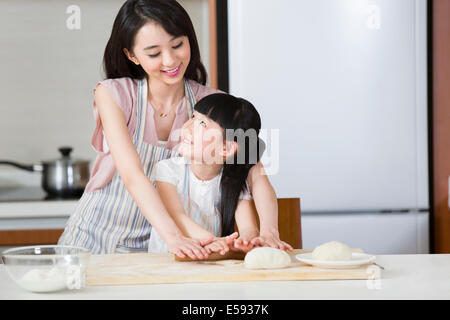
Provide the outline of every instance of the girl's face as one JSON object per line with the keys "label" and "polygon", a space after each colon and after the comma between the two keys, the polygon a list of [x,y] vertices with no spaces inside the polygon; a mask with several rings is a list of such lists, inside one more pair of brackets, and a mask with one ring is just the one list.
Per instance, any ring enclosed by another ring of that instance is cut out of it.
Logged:
{"label": "girl's face", "polygon": [[140,64],[149,77],[149,79],[161,81],[167,85],[172,85],[182,80],[190,61],[191,51],[188,36],[183,36],[175,37],[167,33],[162,26],[154,22],[148,22],[137,33],[135,39],[135,45],[133,49],[133,53],[128,52],[128,50],[124,49],[125,53],[132,62]]}
{"label": "girl's face", "polygon": [[188,158],[198,163],[209,164],[223,164],[226,156],[226,143],[224,143],[223,130],[218,124],[204,115],[194,110],[193,117],[182,126],[180,147],[178,151],[183,157]]}

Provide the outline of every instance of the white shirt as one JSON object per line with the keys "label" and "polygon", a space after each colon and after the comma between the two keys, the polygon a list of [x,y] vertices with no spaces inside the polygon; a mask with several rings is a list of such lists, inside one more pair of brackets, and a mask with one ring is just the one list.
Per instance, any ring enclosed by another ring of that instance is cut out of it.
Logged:
{"label": "white shirt", "polygon": [[[154,167],[150,178],[152,182],[157,181],[166,182],[175,185],[179,196],[183,197],[183,189],[186,193],[185,187],[185,183],[189,183],[189,193],[190,201],[195,203],[199,207],[201,214],[207,216],[220,215],[216,207],[220,200],[220,183],[222,172],[211,180],[199,180],[190,169],[190,166],[186,165],[188,160],[182,157],[173,157],[158,162]],[[168,252],[167,245],[166,245],[155,229],[151,230],[148,252]],[[239,199],[252,200],[251,194],[247,191],[241,193]],[[186,174],[189,178],[189,182],[185,182]],[[221,236],[219,233],[215,236]],[[187,174],[186,170],[189,170]]]}

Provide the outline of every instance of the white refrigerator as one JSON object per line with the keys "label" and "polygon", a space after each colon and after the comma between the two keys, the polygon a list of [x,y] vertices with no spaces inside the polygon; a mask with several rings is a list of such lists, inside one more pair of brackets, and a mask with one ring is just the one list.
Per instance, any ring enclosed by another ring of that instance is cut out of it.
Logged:
{"label": "white refrigerator", "polygon": [[261,114],[264,139],[268,146],[263,160],[278,197],[301,197],[303,248],[310,248],[327,241],[339,240],[372,253],[429,253],[429,193],[428,170],[427,86],[427,1],[421,0],[228,0],[229,89],[231,94],[243,97],[252,102]]}

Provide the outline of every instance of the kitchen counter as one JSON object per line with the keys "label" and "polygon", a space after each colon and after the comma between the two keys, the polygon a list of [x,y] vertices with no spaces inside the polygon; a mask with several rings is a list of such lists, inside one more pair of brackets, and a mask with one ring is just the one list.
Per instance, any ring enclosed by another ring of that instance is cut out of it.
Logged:
{"label": "kitchen counter", "polygon": [[116,286],[91,286],[78,290],[41,294],[27,292],[13,282],[7,274],[4,265],[0,265],[0,300],[13,299],[62,299],[67,300],[88,299],[119,299],[130,300],[152,299],[171,300],[267,300],[342,299],[374,300],[383,299],[450,299],[450,254],[425,254],[421,255],[376,255],[376,262],[385,268],[381,273],[381,280],[357,280],[281,281],[210,283],[162,284],[144,285]]}
{"label": "kitchen counter", "polygon": [[78,202],[77,200],[63,200],[59,201],[32,201],[4,202],[0,203],[0,230],[18,230],[41,229],[63,229],[70,215],[75,209]]}
{"label": "kitchen counter", "polygon": [[29,201],[7,202],[0,203],[0,219],[23,218],[36,218],[59,217],[68,218],[77,205],[78,200],[59,200],[57,201]]}
{"label": "kitchen counter", "polygon": [[41,187],[41,175],[20,170],[2,167],[0,170],[0,230],[56,229],[64,228],[65,224],[71,213],[75,210],[78,200],[74,199],[61,200],[57,199],[46,199],[46,194]]}

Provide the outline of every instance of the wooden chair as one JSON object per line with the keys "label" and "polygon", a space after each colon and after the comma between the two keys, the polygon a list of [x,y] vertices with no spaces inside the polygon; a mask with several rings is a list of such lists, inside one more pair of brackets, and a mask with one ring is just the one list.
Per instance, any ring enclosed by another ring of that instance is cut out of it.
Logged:
{"label": "wooden chair", "polygon": [[[301,219],[300,198],[278,198],[278,225],[280,237],[281,240],[291,245],[295,249],[302,249],[301,224]],[[259,220],[257,217],[258,227],[259,225]]]}
{"label": "wooden chair", "polygon": [[278,198],[278,221],[279,227],[280,239],[288,243],[295,249],[302,249],[301,222],[301,215],[300,198]]}

